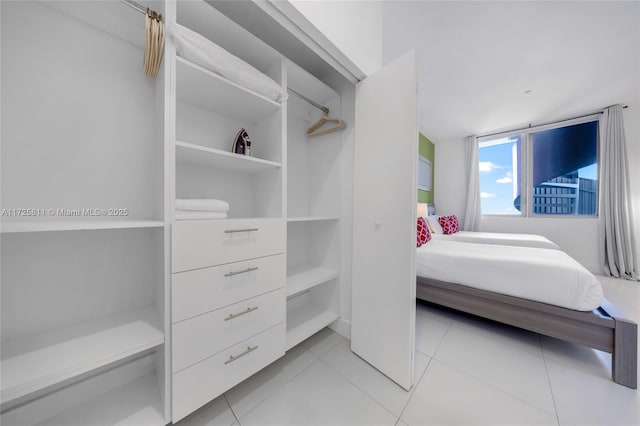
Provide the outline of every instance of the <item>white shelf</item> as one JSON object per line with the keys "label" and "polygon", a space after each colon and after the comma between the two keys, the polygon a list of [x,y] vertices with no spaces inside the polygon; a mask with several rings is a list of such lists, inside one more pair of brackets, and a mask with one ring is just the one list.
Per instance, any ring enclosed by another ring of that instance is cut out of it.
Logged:
{"label": "white shelf", "polygon": [[177,161],[187,162],[227,170],[248,173],[257,173],[277,169],[282,167],[281,163],[278,163],[248,156],[241,155],[221,150],[178,141],[176,143],[176,157]]}
{"label": "white shelf", "polygon": [[255,123],[270,115],[281,108],[281,104],[233,82],[218,74],[212,72],[181,57],[176,57],[177,73],[176,77],[177,85],[177,99],[186,103],[249,123]]}
{"label": "white shelf", "polygon": [[155,374],[150,373],[87,402],[44,421],[38,426],[83,426],[87,425],[100,426],[118,425],[141,426],[165,426],[161,399]]}
{"label": "white shelf", "polygon": [[136,220],[91,221],[87,220],[65,221],[60,221],[38,221],[4,222],[0,224],[0,229],[2,233],[48,232],[49,231],[68,231],[91,230],[122,229],[164,227],[164,221]]}
{"label": "white shelf", "polygon": [[335,270],[323,267],[312,265],[305,265],[291,270],[287,272],[286,289],[287,297],[289,297],[300,293],[313,287],[327,282],[338,277],[339,273]]}
{"label": "white shelf", "polygon": [[307,303],[287,312],[287,323],[286,346],[286,350],[290,349],[330,324],[339,319],[339,315],[320,307]]}
{"label": "white shelf", "polygon": [[147,307],[121,313],[42,334],[7,342],[2,346],[1,383],[1,400],[5,403],[64,381],[160,345],[164,342],[164,336],[155,307]]}
{"label": "white shelf", "polygon": [[[324,104],[340,96],[337,92],[310,74],[298,65],[288,60],[285,60],[287,71],[287,85],[297,92],[313,100],[317,103]],[[290,99],[292,97],[298,98],[294,95],[290,95]]]}
{"label": "white shelf", "polygon": [[[222,13],[224,7],[217,1],[214,8],[207,1],[176,1],[178,23],[198,33],[210,40],[214,40],[217,45],[227,50],[258,69],[263,71],[269,69],[282,61],[282,55],[264,41]],[[229,2],[231,7],[234,2]]]}
{"label": "white shelf", "polygon": [[287,218],[287,222],[300,222],[321,221],[328,221],[339,220],[339,218],[337,217],[323,216],[306,216],[304,217],[291,217]]}

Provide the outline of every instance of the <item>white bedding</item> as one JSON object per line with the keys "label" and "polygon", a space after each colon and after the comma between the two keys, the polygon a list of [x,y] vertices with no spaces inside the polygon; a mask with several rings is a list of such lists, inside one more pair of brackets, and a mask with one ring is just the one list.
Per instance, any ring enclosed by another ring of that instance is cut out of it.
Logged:
{"label": "white bedding", "polygon": [[603,300],[603,293],[601,285],[594,275],[587,270],[575,260],[561,250],[486,244],[478,244],[435,239],[417,249],[416,270],[418,276],[464,285],[484,290],[540,302],[580,311],[589,311],[599,307]]}
{"label": "white bedding", "polygon": [[495,244],[515,246],[560,249],[557,245],[550,240],[543,236],[534,234],[522,234],[502,233],[486,232],[464,231],[459,232],[447,235],[443,234],[432,234],[432,238],[453,241],[476,243],[483,244]]}

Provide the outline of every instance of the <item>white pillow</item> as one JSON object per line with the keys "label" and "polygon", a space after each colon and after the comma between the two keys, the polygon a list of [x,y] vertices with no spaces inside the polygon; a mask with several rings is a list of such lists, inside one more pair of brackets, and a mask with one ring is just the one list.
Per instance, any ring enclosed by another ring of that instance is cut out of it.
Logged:
{"label": "white pillow", "polygon": [[444,234],[444,231],[442,227],[439,222],[439,218],[440,216],[435,215],[433,216],[428,216],[426,219],[430,229],[432,233],[437,234]]}

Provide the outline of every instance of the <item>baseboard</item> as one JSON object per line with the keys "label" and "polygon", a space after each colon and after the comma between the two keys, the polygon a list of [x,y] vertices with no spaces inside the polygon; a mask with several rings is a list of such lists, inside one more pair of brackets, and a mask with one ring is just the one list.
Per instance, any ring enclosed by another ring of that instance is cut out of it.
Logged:
{"label": "baseboard", "polygon": [[351,322],[340,318],[330,325],[329,328],[344,337],[350,340],[351,326]]}

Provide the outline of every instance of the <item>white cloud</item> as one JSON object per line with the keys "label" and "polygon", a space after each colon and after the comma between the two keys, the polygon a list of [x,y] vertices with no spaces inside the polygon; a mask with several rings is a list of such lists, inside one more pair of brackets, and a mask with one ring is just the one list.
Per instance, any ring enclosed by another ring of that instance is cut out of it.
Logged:
{"label": "white cloud", "polygon": [[492,171],[503,167],[488,161],[486,162],[479,161],[479,171],[482,172],[488,173],[492,172]]}
{"label": "white cloud", "polygon": [[496,183],[505,184],[514,182],[513,181],[512,172],[507,172],[505,176],[502,178],[496,180]]}
{"label": "white cloud", "polygon": [[495,198],[496,196],[496,194],[495,193],[481,192],[480,194],[481,198],[485,199],[490,198]]}

